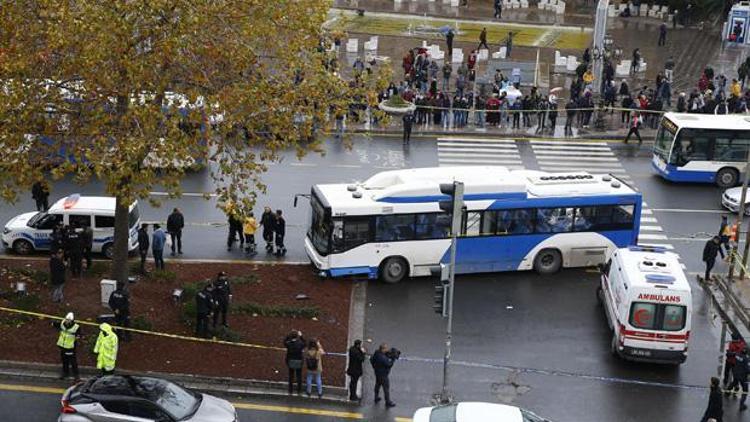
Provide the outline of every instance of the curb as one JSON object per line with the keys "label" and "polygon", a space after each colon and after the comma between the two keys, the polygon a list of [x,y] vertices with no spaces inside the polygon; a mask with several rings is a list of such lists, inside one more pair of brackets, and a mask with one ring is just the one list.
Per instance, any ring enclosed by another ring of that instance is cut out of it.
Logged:
{"label": "curb", "polygon": [[[153,372],[141,372],[117,369],[117,374],[158,377],[172,381],[192,389],[223,394],[236,394],[245,396],[268,397],[279,398],[288,396],[286,382],[270,381],[224,377],[214,377],[188,374]],[[59,365],[50,364],[0,360],[0,377],[13,378],[54,380],[62,387],[70,386],[69,382],[59,380]],[[327,385],[323,385],[326,393],[323,398],[314,400],[337,404],[348,403],[348,393],[345,388]],[[80,365],[79,369],[82,377],[98,375],[99,371],[92,367]]]}
{"label": "curb", "polygon": [[[280,265],[305,266],[310,264],[310,262],[300,261],[283,261],[261,260],[220,259],[173,259],[165,258],[165,262],[170,262],[174,264],[236,264],[259,265],[267,265],[271,266]],[[0,254],[0,261],[4,260],[27,261],[47,261],[50,259],[42,256],[20,256],[16,255]],[[112,262],[112,260],[98,258],[94,258],[92,262]],[[137,262],[136,259],[129,259],[129,262]]]}

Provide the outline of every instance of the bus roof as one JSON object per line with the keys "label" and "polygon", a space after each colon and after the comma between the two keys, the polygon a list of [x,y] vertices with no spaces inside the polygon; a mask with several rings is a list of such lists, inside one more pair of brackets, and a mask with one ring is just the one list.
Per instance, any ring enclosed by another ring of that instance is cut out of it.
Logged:
{"label": "bus roof", "polygon": [[631,247],[618,249],[621,260],[623,276],[631,287],[644,288],[659,288],[656,286],[668,286],[670,290],[690,292],[691,288],[683,270],[677,254],[658,248],[651,248],[632,246]]}
{"label": "bus roof", "polygon": [[750,117],[745,115],[738,114],[716,115],[710,114],[678,113],[669,112],[664,114],[664,117],[673,123],[679,128],[719,129],[732,130],[750,130]]}
{"label": "bus roof", "polygon": [[313,191],[323,203],[341,212],[351,212],[355,210],[372,210],[390,204],[433,204],[436,208],[437,202],[448,198],[440,192],[439,184],[460,181],[464,183],[464,201],[522,200],[538,198],[637,195],[636,191],[613,176],[595,176],[585,172],[552,173],[530,170],[510,170],[501,166],[464,166],[462,167],[443,167],[408,169],[380,172],[362,183],[346,184],[329,184],[315,185]]}

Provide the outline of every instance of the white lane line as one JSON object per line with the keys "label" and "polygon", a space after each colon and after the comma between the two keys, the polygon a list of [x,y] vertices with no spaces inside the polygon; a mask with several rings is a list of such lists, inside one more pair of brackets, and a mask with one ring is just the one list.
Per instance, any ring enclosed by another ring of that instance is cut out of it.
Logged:
{"label": "white lane line", "polygon": [[508,143],[501,143],[481,142],[459,141],[440,141],[436,144],[439,146],[474,146],[488,148],[511,149],[516,149],[518,148],[516,144]]}
{"label": "white lane line", "polygon": [[647,225],[645,226],[640,226],[640,231],[651,231],[662,232],[664,231],[662,227],[660,226],[653,226]]}
{"label": "white lane line", "polygon": [[653,211],[649,209],[642,209],[641,214],[644,215],[653,215]]}
{"label": "white lane line", "polygon": [[640,220],[641,223],[657,223],[657,219],[653,217],[641,217]]}
{"label": "white lane line", "polygon": [[647,233],[649,234],[639,234],[638,238],[640,239],[649,240],[666,240],[669,238],[665,235],[657,234],[653,234]]}
{"label": "white lane line", "polygon": [[573,158],[584,157],[601,157],[616,158],[616,155],[606,152],[594,152],[572,151],[541,151],[535,150],[534,153],[537,156],[543,156],[545,157],[550,156],[569,157]]}
{"label": "white lane line", "polygon": [[579,151],[602,152],[608,152],[613,154],[612,150],[607,146],[592,146],[586,147],[559,145],[540,145],[532,144],[531,146],[534,151],[555,151],[559,150],[568,151]]}
{"label": "white lane line", "polygon": [[438,141],[445,142],[457,141],[462,142],[469,142],[490,143],[511,143],[515,145],[516,141],[515,139],[500,139],[478,138],[471,138],[451,137],[449,138],[438,138]]}
{"label": "white lane line", "polygon": [[439,157],[438,162],[458,162],[475,163],[479,162],[484,163],[501,163],[518,164],[522,164],[522,160],[506,159],[494,159],[491,157],[480,157],[470,158],[472,157],[458,158],[447,157],[444,159]]}
{"label": "white lane line", "polygon": [[571,162],[580,162],[583,164],[588,164],[588,162],[600,162],[615,163],[619,163],[619,159],[615,157],[587,157],[579,155],[572,156],[572,155],[541,156],[537,155],[537,161],[541,163],[542,162],[561,162],[559,160],[566,160],[569,166]]}
{"label": "white lane line", "polygon": [[557,146],[584,147],[604,147],[609,148],[609,145],[605,142],[600,142],[594,141],[582,143],[583,142],[569,141],[539,141],[534,140],[530,141],[530,145]]}
{"label": "white lane line", "polygon": [[452,153],[440,153],[438,157],[465,157],[470,158],[474,157],[479,158],[503,158],[514,159],[520,162],[522,158],[516,154],[483,154],[461,153],[456,153],[450,152]]}
{"label": "white lane line", "polygon": [[438,153],[449,152],[471,152],[494,153],[499,153],[504,154],[511,153],[518,154],[518,150],[516,148],[502,149],[497,148],[471,147],[452,147],[454,146],[446,147],[438,146]]}
{"label": "white lane line", "polygon": [[343,164],[331,164],[330,167],[347,168],[359,168],[363,167],[361,165]]}
{"label": "white lane line", "polygon": [[653,211],[663,212],[680,213],[702,213],[717,214],[721,214],[728,213],[728,211],[719,209],[682,209],[660,208],[652,208]]}
{"label": "white lane line", "polygon": [[[214,193],[210,193],[190,192],[184,192],[180,195],[183,197],[199,197],[203,198],[207,195],[210,197],[217,197],[218,195]],[[169,194],[170,193],[166,192],[153,191],[148,193],[152,196],[169,196]]]}
{"label": "white lane line", "polygon": [[674,246],[670,244],[647,243],[646,243],[641,243],[637,244],[640,246],[651,247],[659,247],[664,248],[670,250],[674,250]]}

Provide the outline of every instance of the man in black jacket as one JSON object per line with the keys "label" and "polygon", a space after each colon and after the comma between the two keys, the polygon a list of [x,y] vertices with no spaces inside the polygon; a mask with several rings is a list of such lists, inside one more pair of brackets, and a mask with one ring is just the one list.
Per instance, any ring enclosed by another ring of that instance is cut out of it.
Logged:
{"label": "man in black jacket", "polygon": [[741,353],[735,356],[735,364],[732,369],[733,381],[727,388],[727,394],[739,386],[741,387],[742,391],[740,402],[740,410],[744,410],[748,407],[745,404],[748,392],[748,375],[750,372],[750,365],[748,353],[748,349],[746,347]]}
{"label": "man in black jacket", "polygon": [[297,386],[297,394],[301,396],[302,390],[302,376],[303,354],[305,346],[305,341],[302,335],[301,331],[293,330],[284,340],[284,346],[286,349],[286,355],[285,359],[288,369],[288,390],[289,394],[292,394],[294,381],[294,377],[296,376]]}
{"label": "man in black jacket", "polygon": [[[115,315],[115,325],[126,328],[129,328],[130,324],[130,320],[129,316],[130,312],[130,299],[129,292],[124,289],[124,284],[121,282],[117,282],[116,290],[111,293],[108,302],[110,309],[112,309]],[[118,329],[117,334],[119,339],[129,342],[130,340],[130,332],[125,330],[121,332]]]}
{"label": "man in black jacket", "polygon": [[213,293],[213,287],[211,283],[207,283],[201,291],[196,294],[196,336],[208,338],[208,319],[215,307],[215,303]]}
{"label": "man in black jacket", "polygon": [[145,275],[146,273],[145,265],[148,253],[150,242],[148,231],[148,224],[143,223],[138,231],[138,246],[140,258],[140,272]]}
{"label": "man in black jacket", "polygon": [[53,287],[52,298],[52,302],[61,303],[64,299],[63,290],[66,274],[66,268],[63,256],[63,249],[57,249],[52,255],[50,261],[50,280]]}
{"label": "man in black jacket", "polygon": [[346,373],[350,378],[349,383],[349,401],[359,401],[360,399],[357,395],[357,390],[358,382],[363,373],[363,363],[365,360],[365,355],[366,351],[362,344],[361,340],[358,339],[354,341],[353,345],[348,352],[348,365]]}
{"label": "man in black jacket", "polygon": [[719,379],[716,377],[712,377],[710,381],[710,389],[708,405],[701,422],[706,422],[710,419],[713,419],[717,421],[721,421],[723,417],[723,399],[721,393],[721,389],[719,385]]}
{"label": "man in black jacket", "polygon": [[412,130],[413,123],[414,121],[414,117],[412,113],[407,113],[402,117],[403,127],[403,143],[407,145],[410,143],[410,138]]}
{"label": "man in black jacket", "polygon": [[68,258],[72,276],[75,277],[81,277],[82,273],[82,266],[84,245],[83,234],[79,226],[78,222],[73,222],[72,226],[69,231],[66,252]]}
{"label": "man in black jacket", "polygon": [[35,201],[37,210],[41,212],[46,211],[49,209],[48,199],[49,195],[49,191],[42,182],[36,182],[32,187],[32,197]]}
{"label": "man in black jacket", "polygon": [[93,230],[89,224],[83,228],[82,235],[82,242],[84,259],[86,260],[86,270],[90,269],[92,265],[92,259],[93,237]]}
{"label": "man in black jacket", "polygon": [[276,256],[280,257],[285,255],[287,251],[284,245],[285,227],[286,224],[282,214],[282,210],[276,210],[276,219],[274,227],[276,248],[277,248]]}
{"label": "man in black jacket", "polygon": [[370,361],[374,371],[376,379],[375,387],[374,391],[375,395],[374,401],[376,404],[380,402],[379,391],[381,387],[382,387],[386,403],[386,407],[394,407],[396,404],[390,400],[389,381],[389,374],[394,362],[393,357],[389,356],[389,349],[387,344],[383,343],[375,353],[371,356]]}
{"label": "man in black jacket", "polygon": [[262,234],[263,238],[266,243],[266,251],[270,253],[274,251],[274,246],[273,241],[274,235],[275,217],[270,207],[266,206],[263,213],[261,217],[261,225],[263,229],[263,233]]}
{"label": "man in black jacket", "polygon": [[184,216],[178,208],[174,208],[172,213],[168,216],[167,223],[167,231],[170,235],[171,239],[171,256],[175,256],[175,248],[178,254],[182,254],[182,244],[181,239],[184,226]]}
{"label": "man in black jacket", "polygon": [[218,274],[213,286],[215,306],[216,307],[213,318],[213,328],[215,331],[219,317],[221,313],[222,326],[228,327],[227,320],[227,314],[228,308],[232,295],[228,276],[226,272],[223,271]]}
{"label": "man in black jacket", "polygon": [[721,242],[719,236],[714,236],[713,238],[706,242],[703,252],[703,260],[706,265],[705,277],[705,281],[710,281],[710,273],[715,263],[716,258],[717,254],[721,254],[722,259],[724,258],[724,254],[721,248]]}

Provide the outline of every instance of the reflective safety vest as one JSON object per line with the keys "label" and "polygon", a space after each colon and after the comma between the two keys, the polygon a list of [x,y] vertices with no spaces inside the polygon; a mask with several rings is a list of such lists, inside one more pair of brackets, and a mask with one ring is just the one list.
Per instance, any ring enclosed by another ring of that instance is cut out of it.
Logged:
{"label": "reflective safety vest", "polygon": [[64,349],[73,349],[75,346],[76,335],[79,328],[79,324],[73,324],[69,329],[61,322],[59,336],[56,345]]}
{"label": "reflective safety vest", "polygon": [[118,351],[118,337],[112,332],[105,336],[104,333],[100,332],[95,345],[94,351],[97,355],[97,369],[103,369],[107,371],[111,371],[114,370]]}

